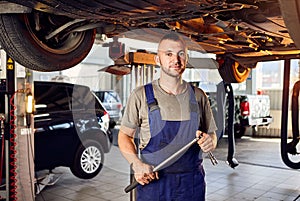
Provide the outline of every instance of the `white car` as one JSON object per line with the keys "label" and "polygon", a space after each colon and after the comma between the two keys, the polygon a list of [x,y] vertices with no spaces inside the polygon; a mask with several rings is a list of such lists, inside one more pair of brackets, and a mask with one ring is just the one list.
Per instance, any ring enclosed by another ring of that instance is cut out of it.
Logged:
{"label": "white car", "polygon": [[118,93],[116,91],[112,90],[103,90],[99,91],[94,91],[95,95],[99,98],[105,108],[108,112],[111,120],[115,122],[115,123],[119,123],[121,121],[122,115],[123,106],[121,102],[121,100]]}

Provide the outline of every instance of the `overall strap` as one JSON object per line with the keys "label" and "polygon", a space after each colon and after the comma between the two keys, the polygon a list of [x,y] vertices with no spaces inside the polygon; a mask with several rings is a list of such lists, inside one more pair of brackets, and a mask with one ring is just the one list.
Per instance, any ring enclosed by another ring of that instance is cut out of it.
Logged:
{"label": "overall strap", "polygon": [[152,83],[149,83],[144,86],[145,90],[146,97],[149,111],[153,111],[154,110],[159,109],[157,100],[155,99],[153,89]]}
{"label": "overall strap", "polygon": [[193,112],[199,113],[199,108],[198,104],[196,100],[196,96],[195,87],[196,86],[190,85],[192,89],[192,91],[190,93],[190,111]]}

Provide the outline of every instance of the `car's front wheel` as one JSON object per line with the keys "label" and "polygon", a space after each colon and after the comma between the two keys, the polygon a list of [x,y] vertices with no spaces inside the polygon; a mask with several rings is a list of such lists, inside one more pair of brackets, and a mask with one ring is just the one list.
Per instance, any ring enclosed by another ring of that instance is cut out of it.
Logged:
{"label": "car's front wheel", "polygon": [[76,152],[74,159],[73,164],[70,168],[72,173],[77,177],[83,179],[90,179],[96,176],[101,170],[103,166],[104,160],[104,153],[101,145],[97,141],[93,140],[84,140],[79,146]]}

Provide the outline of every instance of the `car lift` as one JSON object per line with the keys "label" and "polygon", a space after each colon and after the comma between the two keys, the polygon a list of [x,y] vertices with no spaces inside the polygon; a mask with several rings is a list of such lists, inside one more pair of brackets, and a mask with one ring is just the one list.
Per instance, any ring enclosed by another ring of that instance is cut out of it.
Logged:
{"label": "car lift", "polygon": [[36,188],[35,193],[36,195],[41,193],[42,190],[47,186],[51,186],[55,185],[57,181],[61,178],[63,174],[61,173],[54,173],[51,171],[48,173],[47,173],[44,175],[37,178],[36,179]]}
{"label": "car lift", "polygon": [[[0,135],[1,145],[1,159],[6,159],[0,161],[0,172],[3,179],[0,178],[0,200],[13,201],[21,200],[24,201],[31,201],[35,200],[35,195],[40,193],[46,186],[53,185],[59,180],[62,175],[63,174],[50,172],[45,175],[38,177],[35,175],[34,166],[34,140],[33,129],[34,131],[33,118],[33,84],[31,73],[31,71],[27,69],[25,71],[25,78],[17,78],[16,73],[16,65],[13,59],[9,57],[6,53],[1,50],[1,64],[6,63],[6,68],[4,72],[0,72],[0,77],[6,77],[6,79],[0,79],[0,96],[1,100],[0,105],[0,113],[1,131]],[[6,72],[5,76],[1,74]]]}
{"label": "car lift", "polygon": [[[234,126],[233,128],[234,122],[235,111],[234,107],[235,103],[232,86],[230,83],[226,83],[222,80],[217,86],[217,93],[216,97],[217,105],[217,112],[215,121],[218,129],[216,132],[219,141],[221,139],[225,132],[225,119],[226,105],[226,101],[228,101],[228,106],[227,110],[228,114],[227,124],[228,132],[228,153],[226,163],[233,169],[240,164],[238,162],[234,157],[235,151],[235,145]],[[227,96],[228,98],[225,97]]]}
{"label": "car lift", "polygon": [[33,137],[32,133],[33,129],[33,120],[32,111],[26,110],[26,106],[32,107],[32,102],[28,105],[30,99],[31,89],[29,80],[25,80],[24,78],[17,78],[15,68],[16,68],[16,64],[13,59],[2,50],[1,51],[1,65],[7,67],[0,70],[1,84],[0,92],[1,100],[0,110],[1,132],[1,155],[6,156],[1,158],[1,171],[0,200],[14,201],[19,200],[26,201],[30,201],[34,200],[34,184]]}

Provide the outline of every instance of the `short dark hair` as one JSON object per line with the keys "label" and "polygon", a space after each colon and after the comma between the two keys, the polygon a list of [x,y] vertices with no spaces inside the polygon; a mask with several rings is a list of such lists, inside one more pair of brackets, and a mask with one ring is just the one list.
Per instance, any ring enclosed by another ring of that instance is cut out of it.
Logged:
{"label": "short dark hair", "polygon": [[186,46],[186,42],[184,40],[178,33],[174,32],[170,32],[170,33],[165,34],[161,39],[159,43],[159,44],[164,40],[168,40],[177,41],[181,42],[184,46],[185,48]]}

